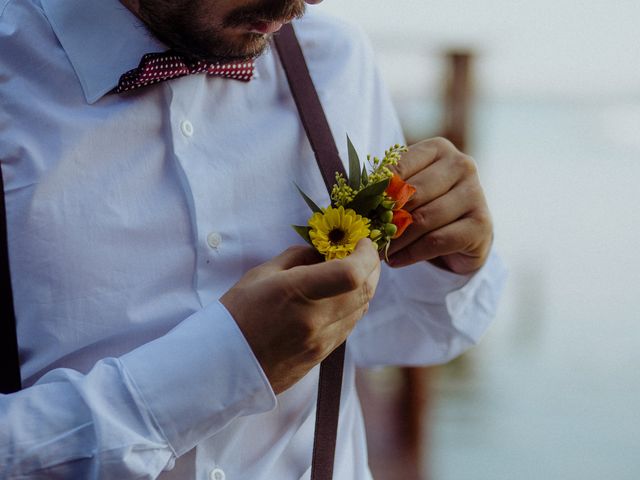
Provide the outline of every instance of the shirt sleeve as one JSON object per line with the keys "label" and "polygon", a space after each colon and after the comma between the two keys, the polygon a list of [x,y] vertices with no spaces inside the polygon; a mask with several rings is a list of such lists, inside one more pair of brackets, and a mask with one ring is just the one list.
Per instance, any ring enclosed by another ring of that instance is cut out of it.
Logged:
{"label": "shirt sleeve", "polygon": [[506,280],[506,270],[497,254],[492,251],[485,265],[473,275],[458,275],[438,268],[426,262],[399,269],[392,269],[384,264],[381,279],[367,315],[359,322],[349,340],[349,351],[358,366],[370,367],[386,365],[425,365],[443,363],[459,355],[478,342],[495,315],[499,297]]}
{"label": "shirt sleeve", "polygon": [[221,429],[236,417],[264,412],[275,407],[276,399],[267,379],[232,317],[220,303],[216,302],[189,317],[167,334],[118,358],[103,359],[86,375],[67,369],[57,369],[48,373],[34,385],[14,394],[0,396],[0,478],[129,478],[152,479],[173,465],[175,459]]}

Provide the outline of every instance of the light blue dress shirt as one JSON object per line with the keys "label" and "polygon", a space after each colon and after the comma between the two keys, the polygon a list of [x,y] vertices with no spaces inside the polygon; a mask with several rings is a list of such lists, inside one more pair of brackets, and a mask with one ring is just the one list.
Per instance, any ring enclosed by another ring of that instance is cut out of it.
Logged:
{"label": "light blue dress shirt", "polygon": [[[0,0],[0,156],[5,183],[11,269],[25,390],[0,397],[0,478],[127,479],[301,479],[309,476],[318,368],[277,398],[233,319],[217,299],[248,270],[300,241],[289,225],[305,223],[310,213],[294,188],[293,180],[321,205],[329,201],[276,55],[271,50],[257,60],[257,78],[248,84],[196,74],[120,96],[109,94],[122,73],[136,66],[144,53],[166,50],[117,0]],[[505,272],[493,253],[486,266],[472,277],[454,275],[424,264],[395,271],[384,267],[378,292],[369,312],[351,335],[347,352],[336,461],[336,479],[369,479],[362,417],[354,383],[355,366],[446,362],[478,341],[494,312]],[[372,52],[359,30],[312,12],[296,24],[311,72],[344,159],[347,132],[361,152],[379,155],[402,137],[394,111],[373,64]]]}

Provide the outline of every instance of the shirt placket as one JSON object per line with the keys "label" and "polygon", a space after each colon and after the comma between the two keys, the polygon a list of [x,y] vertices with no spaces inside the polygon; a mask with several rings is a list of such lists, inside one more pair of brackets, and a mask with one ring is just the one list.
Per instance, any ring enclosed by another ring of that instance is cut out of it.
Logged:
{"label": "shirt placket", "polygon": [[216,280],[216,272],[222,271],[225,261],[230,257],[231,251],[227,248],[230,234],[235,227],[230,223],[225,212],[229,210],[225,204],[231,195],[232,182],[220,180],[225,176],[221,165],[217,165],[207,148],[207,131],[206,118],[197,102],[200,89],[204,88],[204,76],[199,74],[166,83],[171,92],[170,107],[170,123],[174,153],[190,212],[196,257],[196,264],[194,268],[194,287],[203,306],[216,300],[221,292],[216,286],[220,283]]}

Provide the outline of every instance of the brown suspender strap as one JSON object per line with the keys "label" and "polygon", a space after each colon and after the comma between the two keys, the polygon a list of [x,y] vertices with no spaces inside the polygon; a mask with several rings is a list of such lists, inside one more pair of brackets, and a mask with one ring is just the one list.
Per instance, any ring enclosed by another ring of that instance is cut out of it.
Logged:
{"label": "brown suspender strap", "polygon": [[[336,172],[346,174],[327,120],[311,78],[301,49],[291,24],[286,24],[275,38],[275,44],[302,122],[327,188],[330,192],[335,181]],[[340,404],[345,346],[344,342],[321,363],[320,369],[312,465],[311,480],[331,480],[333,476],[334,459]]]}
{"label": "brown suspender strap", "polygon": [[4,196],[4,182],[2,176],[2,170],[0,165],[0,186],[2,186],[0,198],[0,292],[2,299],[0,307],[0,393],[6,394],[15,392],[21,389],[20,363],[19,362],[14,308],[9,263],[6,214]]}
{"label": "brown suspender strap", "polygon": [[276,47],[286,74],[291,91],[299,112],[300,117],[320,169],[325,185],[330,193],[335,181],[336,172],[343,173],[346,177],[346,172],[340,159],[338,151],[323,109],[311,78],[300,46],[291,24],[285,24],[275,38]]}

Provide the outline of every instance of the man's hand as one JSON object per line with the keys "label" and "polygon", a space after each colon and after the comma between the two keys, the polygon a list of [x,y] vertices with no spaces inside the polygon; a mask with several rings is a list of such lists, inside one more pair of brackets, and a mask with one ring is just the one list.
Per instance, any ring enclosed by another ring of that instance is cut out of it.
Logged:
{"label": "man's hand", "polygon": [[426,260],[460,274],[472,273],[480,268],[486,260],[491,246],[493,231],[489,210],[479,180],[475,163],[472,158],[460,152],[447,139],[438,138],[424,141],[411,146],[394,169],[399,176],[418,190],[404,208],[412,213],[414,222],[401,237],[392,242],[389,254],[391,266],[400,267]]}
{"label": "man's hand", "polygon": [[359,242],[354,252],[345,259],[316,263],[322,258],[310,247],[291,247],[276,258],[249,271],[220,300],[234,318],[256,356],[276,393],[280,393],[294,384],[342,343],[366,311],[376,289],[380,273],[380,263],[377,252],[370,240],[366,239]]}

